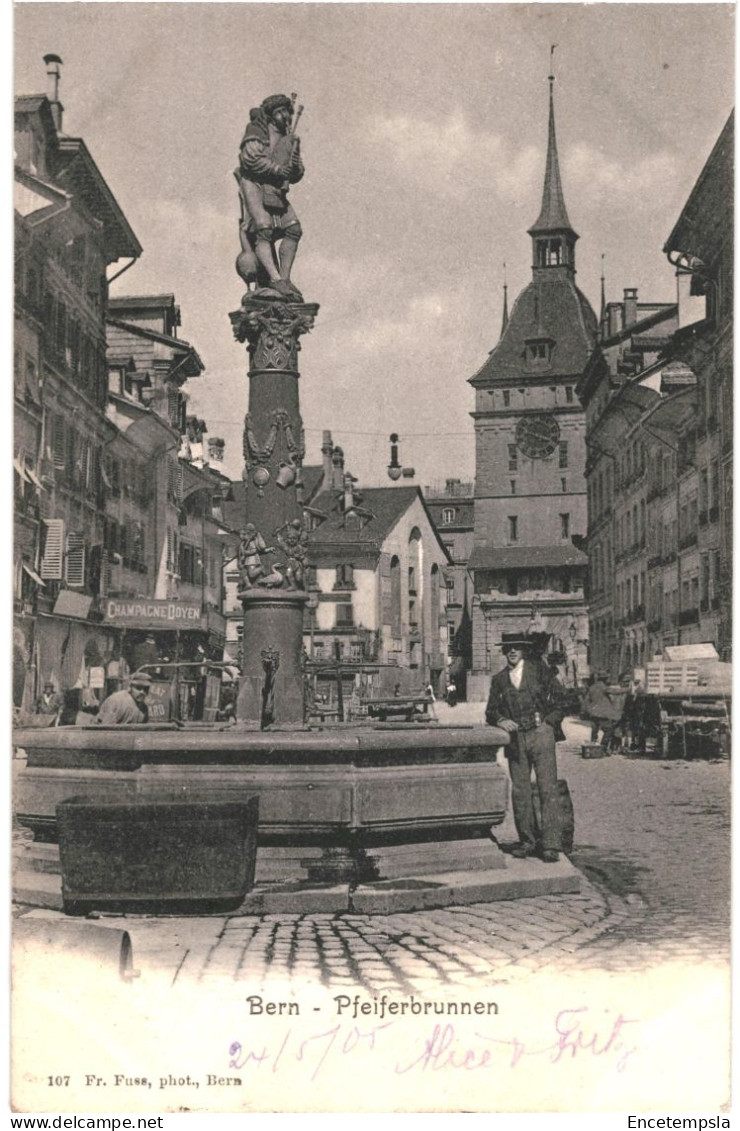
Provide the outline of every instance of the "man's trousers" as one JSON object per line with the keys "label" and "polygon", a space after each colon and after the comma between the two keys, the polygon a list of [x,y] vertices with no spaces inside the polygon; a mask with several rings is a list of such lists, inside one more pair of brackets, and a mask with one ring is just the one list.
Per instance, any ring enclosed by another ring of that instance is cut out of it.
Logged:
{"label": "man's trousers", "polygon": [[512,736],[512,741],[505,751],[509,766],[512,788],[512,808],[517,832],[522,846],[533,848],[538,840],[532,799],[531,778],[531,769],[534,768],[541,809],[541,846],[544,851],[561,851],[560,807],[557,783],[556,751],[553,727],[544,723],[534,729],[526,732],[518,732]]}

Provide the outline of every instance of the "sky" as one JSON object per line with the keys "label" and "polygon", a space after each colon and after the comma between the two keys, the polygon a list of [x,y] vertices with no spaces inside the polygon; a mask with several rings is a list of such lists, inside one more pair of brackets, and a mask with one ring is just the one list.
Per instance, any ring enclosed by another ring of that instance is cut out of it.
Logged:
{"label": "sky", "polygon": [[15,9],[15,93],[45,91],[44,53],[61,55],[65,134],[83,138],[145,251],[111,289],[111,294],[174,293],[183,313],[180,334],[199,351],[206,373],[187,384],[191,410],[206,419],[210,434],[226,438],[225,473],[240,477],[243,417],[247,406],[246,351],[233,340],[228,313],[238,308],[245,287],[235,272],[239,209],[233,172],[249,110],[270,93],[296,91],[304,109],[299,129],[306,175],[290,194],[304,231],[293,275],[306,300],[321,304],[315,327],[301,342],[301,408],[307,434],[307,463],[319,463],[322,429],[344,447],[347,468],[366,486],[385,484],[391,431],[401,435],[401,463],[415,468],[418,485],[474,477],[473,391],[468,382],[496,344],[500,333],[505,262],[510,306],[531,277],[530,227],[539,214],[546,148],[550,44],[555,44],[555,108],[564,193],[571,223],[578,233],[577,282],[598,313],[603,258],[608,300],[619,300],[625,287],[637,286],[641,300],[673,301],[676,281],[662,248],[732,108],[734,78],[733,9],[723,4],[497,4],[19,3]]}

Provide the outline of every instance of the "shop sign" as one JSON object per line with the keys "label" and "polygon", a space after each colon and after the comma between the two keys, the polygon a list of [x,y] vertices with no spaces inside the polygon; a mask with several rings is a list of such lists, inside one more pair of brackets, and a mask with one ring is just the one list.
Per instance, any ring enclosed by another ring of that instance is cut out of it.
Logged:
{"label": "shop sign", "polygon": [[147,694],[148,717],[150,722],[167,722],[171,717],[172,687],[170,682],[159,681],[153,682]]}
{"label": "shop sign", "polygon": [[207,627],[199,603],[162,599],[134,599],[130,600],[109,598],[105,605],[105,621],[123,627],[155,629],[160,628],[169,630],[186,629],[197,630]]}
{"label": "shop sign", "polygon": [[60,590],[53,608],[53,615],[66,616],[83,619],[87,618],[92,602],[92,597],[87,595],[78,593],[72,590]]}

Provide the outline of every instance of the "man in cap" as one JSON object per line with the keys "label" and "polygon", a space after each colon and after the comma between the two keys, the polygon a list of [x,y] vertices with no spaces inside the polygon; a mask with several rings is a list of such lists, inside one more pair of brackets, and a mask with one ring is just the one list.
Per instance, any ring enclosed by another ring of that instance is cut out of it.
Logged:
{"label": "man in cap", "polygon": [[[265,99],[259,107],[250,110],[250,119],[240,144],[240,164],[235,174],[239,187],[242,206],[240,229],[241,252],[237,260],[237,270],[248,286],[266,282],[268,287],[284,297],[302,302],[302,297],[290,280],[291,270],[302,233],[300,222],[287,198],[290,185],[299,181],[304,175],[299,139],[292,134],[293,103],[287,95],[277,94]],[[280,240],[279,254],[275,256],[274,245]]]}
{"label": "man in cap", "polygon": [[[535,855],[539,848],[545,863],[557,862],[561,848],[561,834],[555,741],[563,716],[563,689],[549,667],[538,656],[532,656],[532,644],[524,634],[503,633],[501,647],[506,659],[506,667],[492,678],[486,712],[486,723],[500,727],[511,735],[510,745],[505,750],[511,776],[513,813],[520,844],[511,852],[514,857],[523,858]],[[541,842],[539,846],[532,798],[531,777],[534,768],[541,809]]]}
{"label": "man in cap", "polygon": [[135,674],[130,681],[130,686],[128,690],[120,690],[113,693],[104,700],[97,717],[97,721],[105,726],[139,724],[148,722],[148,708],[145,700],[151,686],[151,678],[145,674]]}
{"label": "man in cap", "polygon": [[50,680],[44,683],[42,694],[37,700],[35,705],[36,713],[41,714],[60,716],[63,706],[63,696],[56,691],[54,685]]}

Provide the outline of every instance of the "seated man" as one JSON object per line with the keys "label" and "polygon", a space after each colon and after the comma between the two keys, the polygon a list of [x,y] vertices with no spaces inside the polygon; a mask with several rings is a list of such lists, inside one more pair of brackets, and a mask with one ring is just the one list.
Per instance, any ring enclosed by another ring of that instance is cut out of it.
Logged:
{"label": "seated man", "polygon": [[55,690],[54,685],[51,681],[47,681],[44,685],[42,695],[36,700],[35,709],[37,714],[46,714],[59,716],[62,710],[64,702],[62,695]]}
{"label": "seated man", "polygon": [[113,693],[104,700],[100,708],[96,721],[104,726],[139,724],[148,722],[148,707],[145,701],[151,686],[151,678],[144,674],[135,674],[130,681],[130,686],[128,690],[123,689]]}

